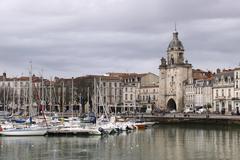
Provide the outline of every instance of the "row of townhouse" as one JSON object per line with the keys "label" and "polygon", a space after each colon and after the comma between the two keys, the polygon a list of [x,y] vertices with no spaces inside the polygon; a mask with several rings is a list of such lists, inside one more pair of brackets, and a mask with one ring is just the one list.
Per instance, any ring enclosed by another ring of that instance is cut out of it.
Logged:
{"label": "row of townhouse", "polygon": [[108,73],[108,76],[111,77],[119,78],[119,83],[120,87],[119,90],[120,90],[119,94],[121,98],[119,101],[117,108],[117,112],[126,112],[145,111],[147,108],[147,104],[152,106],[156,106],[158,101],[158,88],[159,90],[158,81],[158,76],[152,73],[136,74],[138,73]]}
{"label": "row of townhouse", "polygon": [[[145,73],[141,74],[133,73],[108,73],[105,75],[90,75],[68,79],[55,77],[53,81],[46,80],[39,77],[33,76],[33,95],[34,101],[41,99],[43,99],[47,110],[56,111],[67,111],[72,109],[76,111],[89,112],[87,111],[103,112],[105,107],[108,112],[133,112],[146,111],[148,106],[157,107],[158,105],[159,84],[158,83],[159,77],[152,73]],[[7,78],[5,72],[4,75],[0,77],[0,86],[1,102],[5,104],[4,106],[12,104],[11,108],[15,108],[12,106],[27,106],[29,102],[29,77]]]}
{"label": "row of townhouse", "polygon": [[[9,109],[14,110],[18,110],[26,108],[29,104],[29,77],[23,77],[25,76],[10,78],[7,77],[6,73],[2,73],[4,74],[0,77],[0,101],[1,107],[0,105],[0,110],[7,110]],[[42,86],[43,88],[42,82],[42,78],[40,77],[36,77],[34,74],[32,78],[33,90],[33,100],[34,98],[39,100],[42,94]],[[35,100],[33,105],[36,106],[36,100]],[[44,82],[48,81],[44,79]]]}
{"label": "row of townhouse", "polygon": [[193,70],[193,77],[190,81],[185,83],[185,89],[184,100],[185,108],[191,108],[196,109],[202,107],[207,107],[210,111],[219,113],[222,112],[229,114],[234,111],[235,113],[239,109],[240,105],[240,91],[239,87],[240,83],[240,67],[234,69],[224,70],[217,69],[217,72],[213,74],[210,72],[205,72],[201,70]]}
{"label": "row of townhouse", "polygon": [[[105,108],[107,112],[118,113],[129,112],[142,111],[146,111],[147,105],[156,106],[158,101],[158,76],[152,73],[136,74],[138,73],[108,73],[105,75],[90,75],[74,78],[73,82],[74,86],[74,97],[82,100],[75,100],[80,106],[84,112],[92,111],[100,113],[100,112],[104,112]],[[71,79],[55,79],[56,94],[59,100],[60,108],[63,106],[62,98],[63,90],[64,92],[66,101],[65,104],[67,104],[68,99],[69,95],[68,90],[71,90]]]}

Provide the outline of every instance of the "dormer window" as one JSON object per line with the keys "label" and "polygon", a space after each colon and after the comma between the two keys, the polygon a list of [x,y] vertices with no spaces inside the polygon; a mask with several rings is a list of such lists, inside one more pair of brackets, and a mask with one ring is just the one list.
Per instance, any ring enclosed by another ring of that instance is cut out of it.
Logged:
{"label": "dormer window", "polygon": [[228,77],[228,83],[231,83],[231,77]]}
{"label": "dormer window", "polygon": [[222,76],[221,79],[222,83],[224,80],[224,76]]}
{"label": "dormer window", "polygon": [[226,76],[225,78],[225,83],[227,83],[228,82],[228,78]]}

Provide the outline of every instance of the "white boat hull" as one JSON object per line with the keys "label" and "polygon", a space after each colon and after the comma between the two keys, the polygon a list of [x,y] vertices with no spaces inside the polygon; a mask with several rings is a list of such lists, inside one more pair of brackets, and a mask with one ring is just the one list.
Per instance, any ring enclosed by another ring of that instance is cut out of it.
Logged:
{"label": "white boat hull", "polygon": [[82,135],[101,135],[101,132],[97,129],[99,128],[79,128],[81,127],[69,128],[62,127],[58,128],[53,128],[48,130],[48,133],[51,134],[67,134]]}
{"label": "white boat hull", "polygon": [[4,130],[0,132],[0,135],[9,136],[43,136],[47,133],[47,129],[32,129],[34,130],[28,129],[7,129],[9,130]]}

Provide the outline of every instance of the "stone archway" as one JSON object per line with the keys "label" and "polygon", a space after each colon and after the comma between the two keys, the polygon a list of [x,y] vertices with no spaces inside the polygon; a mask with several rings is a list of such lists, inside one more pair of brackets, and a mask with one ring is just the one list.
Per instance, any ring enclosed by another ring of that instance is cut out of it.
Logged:
{"label": "stone archway", "polygon": [[167,105],[167,109],[171,111],[172,110],[178,110],[176,108],[176,104],[174,100],[175,99],[170,98],[172,99],[169,99]]}

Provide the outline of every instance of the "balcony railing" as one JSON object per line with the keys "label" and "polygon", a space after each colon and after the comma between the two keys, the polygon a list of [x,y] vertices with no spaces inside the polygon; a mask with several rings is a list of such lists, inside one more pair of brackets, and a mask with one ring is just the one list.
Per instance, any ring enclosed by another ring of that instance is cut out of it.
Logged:
{"label": "balcony railing", "polygon": [[226,97],[224,96],[217,96],[214,98],[219,99],[226,99]]}

